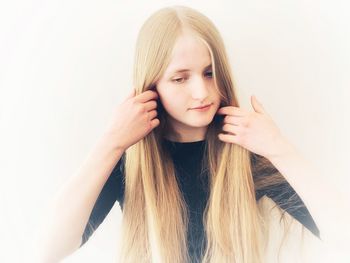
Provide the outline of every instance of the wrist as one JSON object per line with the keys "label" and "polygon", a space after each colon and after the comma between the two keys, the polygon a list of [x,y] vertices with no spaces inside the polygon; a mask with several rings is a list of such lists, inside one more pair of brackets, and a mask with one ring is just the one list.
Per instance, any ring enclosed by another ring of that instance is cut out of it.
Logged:
{"label": "wrist", "polygon": [[[115,153],[121,153],[125,152],[126,149],[120,144],[118,142],[117,143],[114,135],[114,137],[107,133],[104,133],[99,139],[96,145],[96,147],[103,149],[104,149],[107,151]],[[118,141],[120,141],[119,139]]]}
{"label": "wrist", "polygon": [[297,150],[293,144],[283,136],[280,136],[276,141],[276,149],[275,153],[269,155],[267,158],[270,162],[275,162],[280,159],[282,159],[295,154],[296,152],[297,154]]}

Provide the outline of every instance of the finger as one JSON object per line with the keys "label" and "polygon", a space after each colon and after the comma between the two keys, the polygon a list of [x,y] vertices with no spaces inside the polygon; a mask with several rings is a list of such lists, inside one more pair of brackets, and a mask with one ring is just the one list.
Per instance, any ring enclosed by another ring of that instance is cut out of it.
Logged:
{"label": "finger", "polygon": [[136,97],[139,102],[143,103],[153,99],[157,99],[158,97],[158,93],[156,91],[150,90],[148,90],[140,94]]}
{"label": "finger", "polygon": [[149,118],[150,120],[154,119],[157,115],[157,111],[155,110],[153,110],[148,113],[149,114]]}
{"label": "finger", "polygon": [[219,139],[223,141],[228,143],[239,144],[239,141],[238,136],[234,135],[228,134],[219,133],[218,136]]}
{"label": "finger", "polygon": [[265,114],[270,116],[270,115],[266,110],[261,102],[257,99],[255,95],[252,95],[251,98],[251,103],[254,110],[259,113]]}
{"label": "finger", "polygon": [[241,116],[245,116],[247,113],[245,111],[238,107],[230,106],[226,106],[221,108],[215,113],[224,115]]}
{"label": "finger", "polygon": [[230,133],[234,135],[238,135],[240,133],[241,129],[241,127],[230,124],[225,124],[224,126],[223,124],[222,130],[226,132]]}
{"label": "finger", "polygon": [[228,115],[223,119],[223,123],[226,123],[234,125],[244,125],[244,118],[241,116],[236,116]]}
{"label": "finger", "polygon": [[157,102],[154,100],[150,100],[152,101],[149,101],[144,104],[148,112],[149,111],[150,111],[157,108]]}
{"label": "finger", "polygon": [[159,119],[154,119],[151,121],[151,125],[152,129],[158,126],[160,123]]}

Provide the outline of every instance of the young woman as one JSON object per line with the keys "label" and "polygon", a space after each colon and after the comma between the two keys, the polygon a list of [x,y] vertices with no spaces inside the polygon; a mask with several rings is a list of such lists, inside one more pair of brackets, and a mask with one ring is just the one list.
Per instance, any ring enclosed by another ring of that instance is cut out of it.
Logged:
{"label": "young woman", "polygon": [[[278,221],[268,225],[268,217],[274,212],[288,224],[299,224],[304,234],[320,238],[319,230],[301,198],[287,180],[288,175],[312,205],[313,200],[294,178],[305,166],[296,162],[289,164],[284,156],[295,156],[293,147],[282,134],[262,105],[252,96],[252,112],[239,107],[227,56],[222,38],[213,23],[204,15],[193,9],[181,6],[173,6],[156,11],[142,26],[137,41],[133,79],[133,91],[115,111],[107,130],[77,174],[70,179],[57,197],[53,206],[52,227],[46,232],[47,238],[43,246],[43,258],[49,262],[61,259],[83,245],[103,220],[117,200],[123,211],[121,240],[122,245],[118,254],[118,262],[170,262],[174,263],[193,262],[266,262],[266,252],[271,244],[270,233],[281,228],[288,235],[288,227],[282,228]],[[290,166],[300,167],[294,171]]]}

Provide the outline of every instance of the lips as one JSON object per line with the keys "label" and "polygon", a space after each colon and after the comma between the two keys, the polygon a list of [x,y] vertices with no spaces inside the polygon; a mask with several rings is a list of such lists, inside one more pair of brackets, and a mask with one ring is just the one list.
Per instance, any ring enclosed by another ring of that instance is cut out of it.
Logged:
{"label": "lips", "polygon": [[193,108],[191,109],[199,109],[206,108],[206,107],[211,105],[212,104],[208,104],[206,105],[205,105]]}

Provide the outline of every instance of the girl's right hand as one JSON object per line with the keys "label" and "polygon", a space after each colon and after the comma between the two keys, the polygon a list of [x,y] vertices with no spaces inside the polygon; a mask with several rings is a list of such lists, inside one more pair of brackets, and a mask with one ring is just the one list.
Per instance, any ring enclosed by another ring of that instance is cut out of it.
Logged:
{"label": "girl's right hand", "polygon": [[121,149],[124,151],[131,146],[143,138],[155,128],[159,125],[160,121],[156,118],[157,114],[156,107],[157,109],[157,103],[158,93],[153,90],[148,90],[135,97],[135,88],[132,91],[121,104],[116,107],[113,114],[107,129],[106,133],[113,144],[114,149]]}

